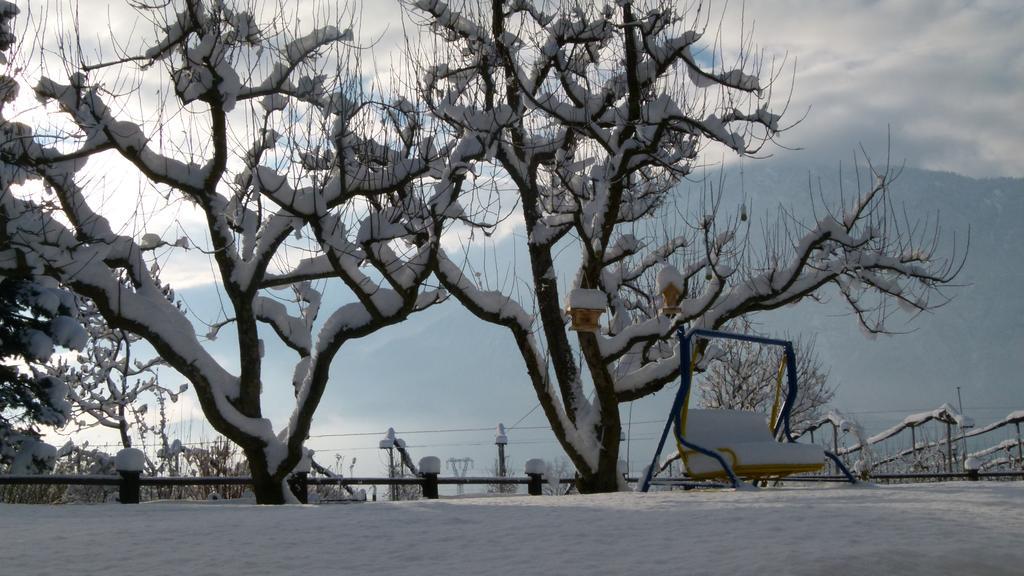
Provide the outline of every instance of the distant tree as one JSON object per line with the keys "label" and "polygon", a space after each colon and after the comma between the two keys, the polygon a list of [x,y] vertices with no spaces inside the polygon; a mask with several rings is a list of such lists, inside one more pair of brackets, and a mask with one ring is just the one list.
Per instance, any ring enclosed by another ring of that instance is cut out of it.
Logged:
{"label": "distant tree", "polygon": [[[754,411],[771,414],[775,400],[782,354],[779,349],[747,342],[728,340],[718,344],[721,348],[716,355],[716,359],[701,377],[698,385],[702,404],[709,408],[721,408]],[[821,415],[822,409],[833,398],[834,390],[829,384],[829,375],[816,352],[814,339],[798,338],[794,343],[799,387],[796,401],[790,412],[790,421],[793,429],[803,429],[805,425],[817,421]],[[786,379],[783,375],[780,393],[783,400],[786,392]]]}
{"label": "distant tree", "polygon": [[166,435],[166,426],[164,421],[150,423],[145,417],[154,402],[162,409],[164,400],[177,401],[179,395],[187,389],[187,383],[171,389],[160,384],[157,368],[164,363],[159,356],[146,358],[138,352],[141,338],[124,330],[110,328],[93,303],[84,297],[79,304],[79,316],[89,336],[88,342],[75,361],[62,360],[51,365],[47,372],[66,383],[73,414],[70,422],[80,429],[98,426],[117,430],[122,447],[132,447],[134,437],[144,444],[147,434]]}
{"label": "distant tree", "polygon": [[[494,483],[488,484],[486,489],[488,493],[497,494],[516,494],[520,488],[515,484]],[[489,472],[492,477],[501,477],[501,471],[503,467],[506,471],[506,477],[511,464],[510,458],[506,456],[504,466],[502,466],[498,458],[495,458]]]}
{"label": "distant tree", "polygon": [[[417,0],[414,13],[424,21],[428,44],[417,53],[421,95],[434,117],[456,134],[473,137],[480,155],[474,179],[461,187],[459,227],[465,249],[438,255],[435,275],[454,297],[481,320],[508,328],[524,361],[529,380],[556,437],[578,471],[580,492],[614,491],[623,485],[617,470],[621,430],[620,405],[656,392],[676,378],[680,360],[674,336],[679,327],[720,328],[739,318],[800,301],[831,285],[839,290],[868,331],[881,332],[895,302],[913,312],[933,308],[943,298],[935,289],[954,278],[957,264],[936,256],[936,230],[904,220],[905,214],[892,208],[886,193],[895,173],[870,168],[859,189],[829,210],[820,206],[815,221],[801,222],[785,213],[758,238],[753,237],[746,209],[728,210],[710,185],[686,198],[679,183],[703,162],[708,147],[754,157],[783,130],[778,90],[781,65],[764,59],[746,36],[736,48],[706,34],[716,21],[702,2],[621,1],[611,4],[576,2],[551,4],[529,0],[495,0],[453,5],[437,0]],[[528,271],[506,262],[502,271],[482,244],[502,223],[522,221],[525,233],[512,235]],[[573,338],[566,306],[581,314],[607,314],[598,331],[582,326]],[[663,271],[681,295],[680,302],[664,302],[657,276]]]}
{"label": "distant tree", "polygon": [[572,478],[576,475],[576,471],[571,462],[564,458],[558,458],[554,462],[549,464],[545,472],[545,482],[542,489],[543,494],[556,496],[565,494],[567,486],[558,482],[563,478]]}

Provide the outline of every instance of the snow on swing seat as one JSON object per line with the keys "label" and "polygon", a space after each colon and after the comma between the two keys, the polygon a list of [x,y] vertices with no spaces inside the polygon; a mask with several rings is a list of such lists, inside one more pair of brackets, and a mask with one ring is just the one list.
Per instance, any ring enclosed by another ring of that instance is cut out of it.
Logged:
{"label": "snow on swing seat", "polygon": [[[719,409],[689,409],[686,415],[684,436],[687,442],[718,451],[732,467],[737,476],[752,478],[780,477],[796,473],[817,471],[824,467],[825,461],[824,449],[816,445],[781,442],[775,440],[769,430],[768,421],[765,415],[753,412]],[[696,479],[704,479],[726,477],[726,473],[716,459],[680,446],[680,453],[690,476]]]}

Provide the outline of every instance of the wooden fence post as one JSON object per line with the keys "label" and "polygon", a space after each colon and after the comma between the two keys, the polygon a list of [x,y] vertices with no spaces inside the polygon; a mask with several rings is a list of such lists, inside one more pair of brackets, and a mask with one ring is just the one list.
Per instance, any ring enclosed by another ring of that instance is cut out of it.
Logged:
{"label": "wooden fence post", "polygon": [[140,478],[146,462],[145,454],[141,450],[133,448],[125,448],[118,452],[115,458],[115,468],[121,477],[119,488],[119,501],[123,504],[139,504],[141,499],[141,489]]}
{"label": "wooden fence post", "polygon": [[422,477],[422,494],[425,499],[439,499],[439,492],[438,477],[441,467],[441,463],[439,458],[434,456],[425,456],[419,460],[418,468]]}

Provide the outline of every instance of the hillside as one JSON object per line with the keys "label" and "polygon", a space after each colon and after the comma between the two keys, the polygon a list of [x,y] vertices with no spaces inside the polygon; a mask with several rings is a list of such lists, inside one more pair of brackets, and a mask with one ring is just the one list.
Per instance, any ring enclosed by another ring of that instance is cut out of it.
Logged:
{"label": "hillside", "polygon": [[[1024,347],[1024,299],[1019,291],[1024,282],[1024,179],[974,179],[954,174],[904,168],[892,187],[893,208],[905,211],[910,221],[923,218],[939,222],[943,253],[959,258],[966,252],[966,262],[954,285],[943,292],[953,299],[946,306],[912,319],[902,318],[891,325],[893,329],[910,333],[871,340],[864,338],[840,302],[801,305],[764,319],[785,329],[818,335],[821,354],[840,387],[835,403],[851,410],[888,410],[930,408],[955,399],[955,387],[961,385],[967,412],[973,407],[986,409],[973,415],[980,421],[1001,415],[1024,402],[1019,389],[1020,374],[1024,373],[1024,360],[1019,353]],[[743,181],[749,195],[757,188],[756,202],[763,210],[771,197],[806,211],[809,170],[777,167],[765,162],[744,168]],[[811,171],[826,193],[838,192],[838,172],[834,167]],[[848,170],[844,182],[847,191],[855,189]],[[735,183],[739,175],[729,174]]]}

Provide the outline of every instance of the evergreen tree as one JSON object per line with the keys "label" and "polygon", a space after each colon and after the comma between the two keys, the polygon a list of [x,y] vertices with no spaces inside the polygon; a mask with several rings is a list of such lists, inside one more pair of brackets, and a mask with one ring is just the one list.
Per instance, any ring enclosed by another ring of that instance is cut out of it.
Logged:
{"label": "evergreen tree", "polygon": [[[37,378],[30,368],[34,352],[43,353],[50,329],[52,316],[33,314],[33,301],[45,305],[53,301],[44,297],[43,302],[38,301],[43,292],[30,279],[7,277],[0,279],[0,470],[6,468],[13,472],[24,472],[44,465],[52,450],[40,442],[36,424],[63,424],[67,414],[61,401],[59,381],[52,378]],[[7,64],[5,53],[16,41],[11,20],[20,12],[11,2],[0,1],[0,64]],[[3,104],[14,99],[17,87],[7,75],[0,75],[0,122],[5,122],[2,117]],[[0,173],[0,190],[6,196],[13,173]],[[17,254],[4,244],[0,249],[1,256],[16,258]],[[7,225],[7,214],[0,211],[0,225]]]}
{"label": "evergreen tree", "polygon": [[61,380],[44,374],[38,368],[38,363],[47,361],[52,353],[55,341],[65,344],[81,345],[84,332],[75,320],[65,314],[72,310],[69,305],[73,300],[70,294],[28,279],[6,278],[0,280],[0,414],[0,465],[17,474],[46,468],[55,453],[54,449],[40,441],[38,426],[63,426],[71,410],[66,398],[68,390]]}

